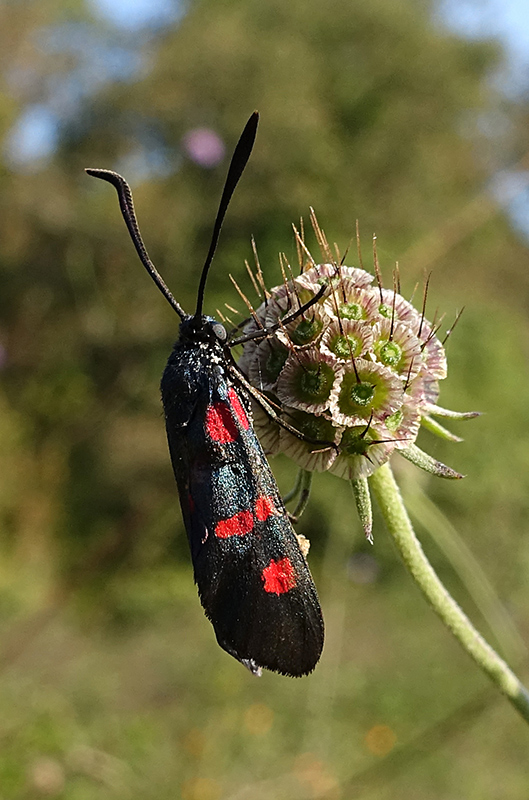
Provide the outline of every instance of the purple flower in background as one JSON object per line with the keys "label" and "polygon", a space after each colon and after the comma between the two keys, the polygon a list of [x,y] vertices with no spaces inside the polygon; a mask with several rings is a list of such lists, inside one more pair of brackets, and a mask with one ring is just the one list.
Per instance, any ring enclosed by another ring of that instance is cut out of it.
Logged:
{"label": "purple flower in background", "polygon": [[203,167],[207,168],[211,168],[215,166],[223,159],[225,152],[225,146],[221,138],[212,129],[206,128],[195,128],[188,131],[184,136],[182,140],[183,148],[191,160]]}

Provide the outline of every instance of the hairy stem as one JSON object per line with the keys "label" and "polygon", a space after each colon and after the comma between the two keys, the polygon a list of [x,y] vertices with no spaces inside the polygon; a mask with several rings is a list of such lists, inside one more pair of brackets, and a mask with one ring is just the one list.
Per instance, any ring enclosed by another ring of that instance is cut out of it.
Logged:
{"label": "hairy stem", "polygon": [[370,486],[376,498],[390,533],[408,570],[434,610],[477,664],[493,681],[520,713],[529,724],[529,692],[503,660],[475,629],[470,621],[442,584],[429,562],[414,532],[400,493],[389,464],[384,464],[369,479]]}
{"label": "hairy stem", "polygon": [[312,472],[305,470],[300,470],[299,477],[299,499],[296,507],[290,516],[292,521],[295,522],[300,518],[307,506],[309,501],[311,487],[313,474]]}

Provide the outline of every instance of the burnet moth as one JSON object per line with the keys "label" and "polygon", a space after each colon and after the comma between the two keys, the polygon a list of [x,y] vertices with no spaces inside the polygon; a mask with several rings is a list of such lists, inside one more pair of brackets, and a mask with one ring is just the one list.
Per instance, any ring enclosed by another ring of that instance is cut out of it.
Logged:
{"label": "burnet moth", "polygon": [[[257,395],[233,360],[231,348],[236,340],[230,340],[224,326],[202,312],[206,281],[229,201],[249,159],[257,131],[258,113],[252,114],[238,142],[231,161],[200,280],[195,314],[188,315],[174,298],[148,256],[137,224],[130,187],[120,175],[109,170],[87,169],[87,174],[110,182],[117,190],[122,215],[141,261],[181,320],[178,337],[162,377],[161,389],[169,448],[201,603],[214,628],[219,645],[259,676],[262,667],[291,677],[311,673],[320,657],[324,636],[323,619],[315,585],[262,448],[252,427],[250,397]],[[256,335],[266,338],[267,330]]]}

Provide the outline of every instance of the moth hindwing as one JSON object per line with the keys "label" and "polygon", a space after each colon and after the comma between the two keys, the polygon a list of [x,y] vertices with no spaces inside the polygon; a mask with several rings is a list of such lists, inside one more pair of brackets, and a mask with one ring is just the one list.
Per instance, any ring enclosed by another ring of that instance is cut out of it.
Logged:
{"label": "moth hindwing", "polygon": [[163,373],[161,387],[168,442],[201,603],[214,628],[219,645],[257,675],[264,668],[295,677],[313,671],[322,651],[324,634],[323,621],[316,589],[267,461],[252,426],[249,396],[232,359],[226,330],[218,321],[201,313],[206,280],[230,198],[251,154],[259,119],[256,112],[250,118],[234,151],[214,226],[212,240],[200,280],[195,314],[186,314],[166,286],[147,254],[136,220],[130,188],[119,174],[106,170],[88,169],[88,174],[110,182],[116,188],[125,222],[142,263],[181,319],[180,334]]}

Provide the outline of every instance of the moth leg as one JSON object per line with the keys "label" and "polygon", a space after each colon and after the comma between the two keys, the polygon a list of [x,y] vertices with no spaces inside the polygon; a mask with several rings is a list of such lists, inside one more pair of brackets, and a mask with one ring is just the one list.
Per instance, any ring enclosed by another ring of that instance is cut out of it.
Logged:
{"label": "moth leg", "polygon": [[267,337],[271,334],[303,315],[308,309],[319,301],[326,292],[327,286],[323,285],[320,289],[317,294],[304,304],[273,325],[268,328],[264,328],[259,331],[255,331],[247,336],[243,336],[231,341],[228,346],[231,348],[249,341]]}
{"label": "moth leg", "polygon": [[314,439],[307,436],[281,418],[272,406],[259,390],[254,387],[237,367],[230,354],[231,361],[229,368],[236,382],[241,385],[252,397],[271,419],[284,429],[302,441],[318,446],[324,446],[334,449],[338,455],[340,451],[339,446],[334,442],[323,440]]}

